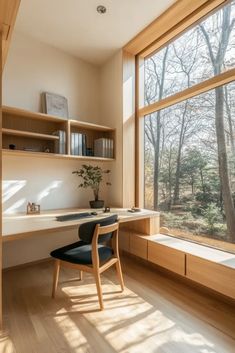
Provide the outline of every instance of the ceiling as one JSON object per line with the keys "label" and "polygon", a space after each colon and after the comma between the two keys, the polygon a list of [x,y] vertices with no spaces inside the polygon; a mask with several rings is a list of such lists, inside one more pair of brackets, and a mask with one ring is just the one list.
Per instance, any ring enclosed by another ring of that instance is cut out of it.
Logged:
{"label": "ceiling", "polygon": [[[50,0],[22,0],[16,22],[16,30],[62,50],[91,63],[97,65],[101,65],[118,50],[169,7],[176,0],[163,0],[161,1],[153,0]],[[107,7],[107,12],[103,15],[97,14],[96,7],[101,4]]]}

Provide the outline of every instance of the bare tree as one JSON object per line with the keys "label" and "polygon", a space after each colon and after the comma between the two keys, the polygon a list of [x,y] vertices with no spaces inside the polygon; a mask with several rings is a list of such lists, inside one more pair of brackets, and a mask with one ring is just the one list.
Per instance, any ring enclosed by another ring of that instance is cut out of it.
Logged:
{"label": "bare tree", "polygon": [[[221,184],[222,194],[225,212],[228,231],[228,235],[231,241],[235,241],[235,210],[230,183],[229,176],[227,157],[224,123],[224,91],[222,86],[215,89],[215,121],[218,151],[219,172]],[[217,53],[208,33],[203,24],[199,25],[207,46],[209,55],[214,71],[214,75],[220,74],[222,70],[225,56],[228,45],[231,32],[235,23],[235,19],[231,19],[231,3],[223,8],[222,15],[221,33],[220,35]]]}
{"label": "bare tree", "polygon": [[[154,190],[153,205],[154,209],[157,209],[159,200],[158,201],[159,189],[159,173],[160,167],[159,169],[160,159],[160,148],[161,126],[161,111],[157,111],[154,116],[150,116],[149,120],[149,124],[146,129],[146,133],[148,138],[152,145],[154,150]],[[163,96],[166,66],[168,51],[168,46],[167,46],[164,53],[162,61],[162,65],[161,76],[159,76],[157,68],[156,63],[153,59],[151,59],[154,70],[155,78],[156,76],[157,81],[155,85],[156,86],[154,91],[156,96],[158,100],[161,100]]]}

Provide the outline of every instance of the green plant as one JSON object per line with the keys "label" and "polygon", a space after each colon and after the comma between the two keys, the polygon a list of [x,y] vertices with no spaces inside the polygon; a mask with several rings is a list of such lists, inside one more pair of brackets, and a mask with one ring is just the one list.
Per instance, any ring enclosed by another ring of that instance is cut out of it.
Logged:
{"label": "green plant", "polygon": [[207,223],[209,230],[209,231],[211,234],[215,231],[216,227],[215,225],[221,221],[222,221],[222,218],[221,211],[215,203],[210,203],[207,207],[203,212],[202,214],[203,214],[206,224]]}
{"label": "green plant", "polygon": [[[103,175],[105,174],[109,174],[111,170],[104,170],[101,168],[97,166],[87,165],[82,165],[82,167],[78,170],[71,172],[74,174],[83,179],[83,181],[77,187],[88,188],[90,187],[93,190],[95,201],[99,201],[99,195],[100,185],[103,180]],[[106,181],[106,185],[111,185],[111,183]]]}

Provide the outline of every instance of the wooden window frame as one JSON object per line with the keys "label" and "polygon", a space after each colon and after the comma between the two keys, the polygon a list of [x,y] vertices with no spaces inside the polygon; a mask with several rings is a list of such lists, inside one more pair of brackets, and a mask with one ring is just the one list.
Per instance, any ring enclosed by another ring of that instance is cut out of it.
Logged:
{"label": "wooden window frame", "polygon": [[[136,103],[135,122],[135,150],[136,154],[135,163],[135,204],[139,207],[144,207],[144,187],[143,162],[144,158],[143,154],[144,140],[143,126],[144,124],[144,116],[163,109],[216,88],[229,83],[235,80],[235,68],[226,71],[220,74],[174,94],[154,103],[144,106],[144,76],[143,72],[144,60],[177,38],[190,28],[194,26],[204,18],[216,11],[230,2],[230,0],[210,0],[206,1],[201,5],[201,0],[195,0],[194,4],[199,6],[190,13],[188,7],[183,20],[180,21],[169,29],[165,28],[165,33],[158,36],[154,42],[150,45],[146,42],[146,47],[144,47],[144,40],[146,33],[141,32],[139,41],[142,43],[135,46],[128,43],[126,49],[134,47],[142,48],[138,53],[134,53],[136,58],[135,62],[136,68],[136,86],[135,99]],[[184,3],[189,0],[179,0],[144,31],[148,31],[153,32],[154,25],[158,28],[158,21],[163,22],[165,19],[166,23],[172,15],[172,11],[181,8]],[[138,41],[138,37],[132,41]]]}

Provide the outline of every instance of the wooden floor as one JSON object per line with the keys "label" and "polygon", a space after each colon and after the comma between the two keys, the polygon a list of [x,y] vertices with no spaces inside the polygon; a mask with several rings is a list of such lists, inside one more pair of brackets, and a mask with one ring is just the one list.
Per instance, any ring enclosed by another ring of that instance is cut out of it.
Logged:
{"label": "wooden floor", "polygon": [[153,269],[147,268],[132,259],[122,259],[126,289],[120,294],[114,271],[107,271],[103,277],[103,287],[105,311],[99,312],[94,281],[90,275],[85,274],[83,282],[76,281],[77,273],[72,270],[61,270],[60,284],[56,300],[50,299],[53,266],[51,262],[44,263],[21,269],[8,271],[4,275],[4,313],[5,331],[0,338],[0,353],[81,353],[85,352],[108,353],[128,353],[222,353],[235,352],[235,308],[174,281]]}

